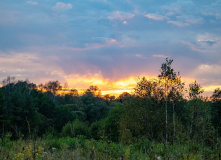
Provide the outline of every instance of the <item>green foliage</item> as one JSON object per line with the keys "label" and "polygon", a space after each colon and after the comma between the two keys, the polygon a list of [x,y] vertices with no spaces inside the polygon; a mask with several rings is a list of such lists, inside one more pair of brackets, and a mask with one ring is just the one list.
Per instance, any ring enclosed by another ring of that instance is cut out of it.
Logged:
{"label": "green foliage", "polygon": [[94,140],[104,139],[104,130],[105,120],[102,120],[92,123],[89,129],[90,131],[91,138],[96,139]]}
{"label": "green foliage", "polygon": [[5,104],[5,100],[4,95],[2,91],[2,88],[0,88],[0,126],[2,126],[0,129],[0,135],[2,139],[4,135],[3,131],[4,133],[4,126],[7,120],[7,114]]}
{"label": "green foliage", "polygon": [[[218,159],[221,153],[221,127],[221,92],[219,88],[215,90],[210,102],[204,99],[199,95],[203,92],[202,88],[196,81],[190,85],[189,91],[190,100],[183,99],[184,87],[180,75],[175,72],[171,66],[173,60],[166,59],[166,62],[161,65],[161,73],[157,79],[148,80],[144,77],[138,79],[134,94],[124,93],[116,100],[108,95],[101,98],[97,86],[92,86],[81,96],[76,94],[58,95],[57,92],[61,87],[58,81],[50,82],[45,85],[38,85],[41,91],[37,90],[36,85],[27,81],[16,81],[12,76],[5,79],[0,90],[0,159]],[[48,91],[43,93],[44,90]]]}
{"label": "green foliage", "polygon": [[125,112],[125,107],[120,103],[115,103],[114,102],[113,107],[109,112],[107,118],[106,117],[104,127],[105,135],[107,138],[108,139],[115,142],[118,142],[120,138],[120,124],[121,118]]}
{"label": "green foliage", "polygon": [[135,159],[143,160],[152,159],[218,159],[219,155],[216,151],[206,147],[203,150],[203,146],[199,144],[194,144],[190,145],[186,143],[181,145],[182,144],[167,145],[160,143],[152,142],[146,139],[126,146],[118,143],[108,143],[104,141],[100,141],[88,140],[81,136],[75,138],[66,137],[64,138],[59,138],[49,137],[42,139],[23,141],[25,140],[13,141],[8,140],[8,145],[3,147],[0,151],[0,158],[3,159],[53,159],[57,160],[58,159],[116,159],[126,159],[130,160]]}
{"label": "green foliage", "polygon": [[204,92],[204,91],[200,85],[195,81],[189,85],[189,95],[190,99],[193,99],[200,98],[200,94]]}
{"label": "green foliage", "polygon": [[221,92],[220,88],[219,88],[215,89],[215,90],[211,98],[212,98],[212,122],[218,133],[221,133]]}
{"label": "green foliage", "polygon": [[105,100],[101,98],[97,97],[92,94],[86,94],[81,97],[82,103],[82,105],[85,111],[86,115],[87,115],[86,119],[91,125],[94,122],[106,117],[107,114],[110,108],[107,104]]}
{"label": "green foliage", "polygon": [[190,139],[194,139],[194,141],[201,142],[205,142],[210,143],[212,140],[212,134],[213,128],[211,122],[211,114],[209,103],[204,101],[200,99],[194,99],[190,101],[189,101],[187,105],[187,106],[189,110],[189,130],[188,135]]}
{"label": "green foliage", "polygon": [[61,132],[62,129],[64,125],[70,121],[74,121],[76,119],[76,115],[73,111],[72,113],[70,109],[68,106],[62,105],[60,106],[56,106],[55,109],[55,118],[54,125],[55,129],[59,132]]}
{"label": "green foliage", "polygon": [[163,117],[164,113],[162,109],[161,105],[159,105],[150,99],[131,98],[125,105],[125,112],[121,118],[120,123],[121,141],[126,144],[144,138],[155,139],[159,140],[158,138],[162,136],[164,127],[164,121]]}
{"label": "green foliage", "polygon": [[74,104],[65,104],[65,107],[66,105],[69,109],[70,107],[71,112],[75,113],[77,117],[77,119],[79,119],[81,121],[85,121],[86,120],[86,116],[85,109],[81,106]]}
{"label": "green foliage", "polygon": [[159,101],[163,98],[163,93],[161,88],[160,88],[158,80],[154,79],[149,80],[144,77],[140,78],[138,78],[137,84],[134,91],[135,91],[135,95],[141,98],[145,98],[152,99]]}
{"label": "green foliage", "polygon": [[0,90],[0,107],[2,108],[4,105],[4,95],[1,87]]}
{"label": "green foliage", "polygon": [[34,102],[34,98],[31,93],[32,90],[28,89],[29,85],[25,82],[20,81],[14,84],[7,84],[9,85],[3,87],[2,91],[4,92],[5,96],[4,110],[4,114],[8,114],[5,120],[5,126],[8,126],[5,129],[12,132],[14,137],[20,137],[22,134],[29,135],[39,126],[42,122],[40,118],[40,114],[38,112],[38,107]]}
{"label": "green foliage", "polygon": [[69,122],[64,126],[62,130],[62,134],[63,136],[76,137],[80,135],[88,136],[90,134],[88,133],[89,131],[88,127],[86,123],[82,122],[77,119],[78,120],[76,120],[73,122]]}

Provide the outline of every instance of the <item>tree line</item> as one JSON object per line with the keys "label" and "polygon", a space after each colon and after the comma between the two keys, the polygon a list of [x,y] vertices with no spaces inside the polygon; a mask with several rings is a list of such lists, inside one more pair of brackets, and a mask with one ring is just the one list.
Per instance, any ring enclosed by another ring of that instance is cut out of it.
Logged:
{"label": "tree line", "polygon": [[[56,137],[75,137],[82,135],[89,139],[100,140],[105,140],[111,142],[121,143],[125,145],[129,145],[145,139],[159,143],[168,144],[182,144],[187,143],[193,146],[202,148],[209,147],[213,150],[221,150],[221,90],[217,88],[209,100],[202,97],[203,89],[196,81],[190,84],[188,89],[186,89],[179,72],[175,72],[172,66],[173,60],[167,59],[162,65],[159,76],[155,79],[147,79],[144,77],[138,78],[137,84],[134,90],[133,94],[123,93],[116,99],[112,96],[107,95],[103,97],[98,94],[99,90],[96,86],[92,86],[82,95],[78,95],[76,90],[64,95],[59,95],[55,92],[62,87],[58,81],[51,81],[43,85],[38,86],[28,81],[15,81],[15,77],[9,77],[3,80],[3,85],[0,89],[0,132],[2,144],[4,144],[4,138],[7,133],[12,133],[12,139],[40,137],[46,134],[51,134]],[[188,91],[189,93],[188,99],[184,98],[184,93]]]}

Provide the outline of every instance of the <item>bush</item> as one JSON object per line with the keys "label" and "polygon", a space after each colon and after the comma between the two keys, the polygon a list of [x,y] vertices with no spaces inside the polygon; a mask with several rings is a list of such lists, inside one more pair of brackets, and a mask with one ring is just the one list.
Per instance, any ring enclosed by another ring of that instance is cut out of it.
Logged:
{"label": "bush", "polygon": [[102,120],[100,121],[98,121],[91,124],[90,129],[91,138],[96,139],[94,140],[98,140],[102,138],[103,138],[104,134],[104,122],[106,121]]}
{"label": "bush", "polygon": [[88,137],[88,125],[85,123],[78,120],[73,121],[75,122],[69,122],[63,127],[62,132],[62,136],[68,137],[66,136],[73,137],[77,137],[79,135],[83,135],[87,137]]}

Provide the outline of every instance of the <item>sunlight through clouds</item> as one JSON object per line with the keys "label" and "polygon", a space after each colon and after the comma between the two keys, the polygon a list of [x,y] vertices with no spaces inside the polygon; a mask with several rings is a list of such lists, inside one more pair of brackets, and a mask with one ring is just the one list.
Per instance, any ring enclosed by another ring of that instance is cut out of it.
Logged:
{"label": "sunlight through clouds", "polygon": [[[174,69],[180,72],[182,77],[187,78],[191,77],[206,86],[215,85],[220,85],[221,74],[215,74],[220,72],[221,56],[220,52],[221,48],[221,17],[220,2],[216,0],[206,1],[181,0],[177,1],[129,1],[115,0],[111,1],[105,0],[65,1],[55,1],[29,0],[22,3],[19,1],[12,0],[8,1],[0,1],[0,61],[3,65],[0,71],[0,78],[3,79],[9,75],[17,75],[22,79],[28,78],[36,83],[42,83],[42,80],[58,80],[64,83],[69,75],[79,75],[79,80],[71,82],[75,86],[87,87],[91,84],[97,84],[104,88],[109,89],[115,86],[111,83],[114,83],[132,77],[136,79],[139,75],[151,76],[157,76],[161,65],[167,57],[174,59]],[[209,65],[207,69],[205,65]]]}

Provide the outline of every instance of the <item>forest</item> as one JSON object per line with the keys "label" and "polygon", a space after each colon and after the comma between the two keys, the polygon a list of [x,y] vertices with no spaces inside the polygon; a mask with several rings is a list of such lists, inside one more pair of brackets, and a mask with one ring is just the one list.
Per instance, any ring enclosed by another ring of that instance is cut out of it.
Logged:
{"label": "forest", "polygon": [[[144,77],[138,78],[136,86],[133,93],[122,93],[118,98],[108,95],[100,96],[98,86],[91,86],[80,96],[76,89],[67,94],[58,94],[57,91],[62,88],[58,81],[50,81],[45,84],[38,85],[27,81],[17,80],[13,77],[8,77],[2,81],[2,86],[0,89],[0,159],[19,160],[51,160],[62,159],[66,160],[70,159],[115,160],[127,160],[131,159],[138,160],[155,160],[168,159],[172,160],[203,159],[221,159],[221,91],[219,87],[213,92],[212,96],[206,98],[202,96],[203,88],[197,81],[192,82],[187,89],[181,78],[180,73],[175,71],[172,67],[173,59],[167,59],[160,67],[159,75],[154,79],[148,79]],[[184,96],[188,93],[188,97]]]}

